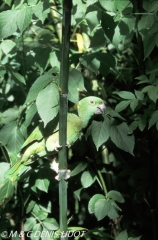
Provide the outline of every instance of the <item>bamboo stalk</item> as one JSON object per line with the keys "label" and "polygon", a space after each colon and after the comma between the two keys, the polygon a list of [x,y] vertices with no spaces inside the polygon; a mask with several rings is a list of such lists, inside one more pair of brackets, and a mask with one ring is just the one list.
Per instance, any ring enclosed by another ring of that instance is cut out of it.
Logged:
{"label": "bamboo stalk", "polygon": [[[60,96],[59,123],[59,143],[62,147],[60,151],[59,152],[59,180],[60,178],[59,185],[59,208],[60,214],[59,212],[60,231],[66,233],[67,231],[67,183],[65,179],[67,172],[67,149],[66,145],[67,141],[67,120],[68,98],[68,87],[69,65],[69,57],[70,35],[71,16],[72,0],[63,0],[63,10],[62,31],[62,35],[61,56],[60,77],[59,87],[60,87]],[[68,239],[66,235],[66,234],[60,237],[62,238],[60,239],[64,240]]]}

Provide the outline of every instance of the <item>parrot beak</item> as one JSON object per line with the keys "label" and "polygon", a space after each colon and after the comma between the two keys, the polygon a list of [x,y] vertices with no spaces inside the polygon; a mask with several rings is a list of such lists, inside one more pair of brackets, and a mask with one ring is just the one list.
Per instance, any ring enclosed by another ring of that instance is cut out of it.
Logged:
{"label": "parrot beak", "polygon": [[104,102],[100,102],[102,103],[98,103],[100,104],[98,105],[96,110],[95,113],[96,114],[104,114],[106,110],[106,106],[105,106]]}

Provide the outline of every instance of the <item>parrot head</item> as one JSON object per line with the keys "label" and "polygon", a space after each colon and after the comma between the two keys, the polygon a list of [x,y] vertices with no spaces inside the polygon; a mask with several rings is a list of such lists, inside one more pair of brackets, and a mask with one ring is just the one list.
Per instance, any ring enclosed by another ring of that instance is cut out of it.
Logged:
{"label": "parrot head", "polygon": [[104,101],[100,98],[92,96],[88,96],[90,97],[86,97],[79,101],[78,108],[78,114],[81,119],[82,119],[84,127],[86,127],[88,123],[88,122],[93,115],[98,114],[104,114],[106,109],[106,107]]}

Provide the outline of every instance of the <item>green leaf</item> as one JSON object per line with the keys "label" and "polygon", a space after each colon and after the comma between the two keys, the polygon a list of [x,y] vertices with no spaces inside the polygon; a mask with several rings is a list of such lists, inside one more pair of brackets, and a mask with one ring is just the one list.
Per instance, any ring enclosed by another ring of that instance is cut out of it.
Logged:
{"label": "green leaf", "polygon": [[[125,26],[126,26],[126,24],[122,22],[120,22],[119,26],[116,27],[115,30],[112,41],[112,43],[115,47],[117,49],[120,51],[123,51],[124,49],[124,47],[122,43],[124,38],[123,34],[128,34],[124,32],[126,31],[124,30],[126,30],[127,33],[128,29],[127,28],[123,29],[122,25]],[[122,32],[120,31],[122,30]],[[121,32],[121,35],[120,33]]]}
{"label": "green leaf", "polygon": [[104,217],[108,215],[108,213],[110,210],[111,206],[110,201],[108,201],[105,199],[101,199],[99,200],[95,203],[94,212],[95,216],[96,216],[98,221],[103,219]]}
{"label": "green leaf", "polygon": [[45,74],[43,75],[36,79],[36,80],[32,85],[28,93],[28,95],[26,99],[25,104],[26,104],[35,100],[40,91],[45,87],[51,82],[53,81],[53,76],[49,74]]}
{"label": "green leaf", "polygon": [[100,63],[99,71],[101,72],[104,77],[106,77],[108,74],[110,70],[110,68],[115,68],[116,63],[115,59],[111,54],[107,53],[102,53],[98,52],[100,53],[95,54]]}
{"label": "green leaf", "polygon": [[141,31],[143,29],[147,29],[150,28],[151,30],[154,22],[154,16],[151,14],[146,14],[146,16],[142,16],[138,23],[138,30]]}
{"label": "green leaf", "polygon": [[124,10],[128,5],[129,7],[130,1],[126,0],[122,1],[122,0],[117,1],[119,0],[114,0],[114,5],[120,12]]}
{"label": "green leaf", "polygon": [[43,137],[43,135],[39,127],[40,126],[37,126],[28,137],[23,144],[22,147],[23,148],[31,143],[35,141],[40,141]]}
{"label": "green leaf", "polygon": [[137,237],[133,238],[133,237],[128,238],[128,240],[140,240],[141,238],[141,236]]}
{"label": "green leaf", "polygon": [[41,210],[37,212],[39,213],[36,215],[37,218],[42,221],[43,220],[47,218],[48,214],[48,213]]}
{"label": "green leaf", "polygon": [[149,80],[146,75],[141,75],[141,76],[134,78],[140,80],[138,83],[138,84],[149,83]]}
{"label": "green leaf", "polygon": [[[105,43],[106,39],[104,35],[104,33],[102,29],[96,29],[95,33],[94,34],[91,39],[90,48],[95,49],[97,49],[103,47]],[[99,39],[98,37],[99,35]]]}
{"label": "green leaf", "polygon": [[135,95],[131,92],[127,91],[119,91],[121,92],[116,92],[114,93],[120,96],[120,97],[124,99],[131,100],[135,99]]}
{"label": "green leaf", "polygon": [[27,0],[28,5],[33,5],[37,4],[38,0]]}
{"label": "green leaf", "polygon": [[95,194],[90,200],[88,204],[88,210],[90,214],[94,213],[95,205],[95,204],[98,200],[102,200],[103,199],[104,201],[105,197],[105,196],[101,194]]}
{"label": "green leaf", "polygon": [[84,170],[85,170],[86,166],[87,168],[87,163],[83,162],[79,162],[79,164],[77,164],[77,166],[71,171],[70,175],[71,177],[76,175]]}
{"label": "green leaf", "polygon": [[100,21],[100,19],[98,19],[99,10],[98,12],[98,10],[96,11],[89,12],[87,13],[85,18],[90,29],[90,32],[92,32],[98,25]]}
{"label": "green leaf", "polygon": [[83,172],[83,173],[81,177],[81,183],[84,188],[87,188],[93,184],[96,179],[96,178],[90,171],[87,171]]}
{"label": "green leaf", "polygon": [[57,52],[55,51],[54,51],[50,53],[50,63],[53,69],[56,69],[59,73],[60,66],[60,62],[57,56]]}
{"label": "green leaf", "polygon": [[[125,119],[117,112],[111,108],[109,107],[107,107],[106,110],[106,114],[111,116],[111,117],[120,119],[121,121],[125,121]],[[106,117],[106,119],[107,119],[107,118]],[[109,124],[110,126],[110,123]]]}
{"label": "green leaf", "polygon": [[108,140],[109,136],[108,125],[106,121],[102,122],[93,121],[92,124],[91,128],[92,136],[94,142],[97,149],[98,151],[98,149],[102,144]]}
{"label": "green leaf", "polygon": [[0,46],[1,46],[2,51],[7,55],[16,45],[15,42],[14,42],[11,40],[3,40]]}
{"label": "green leaf", "polygon": [[109,202],[110,200],[111,205],[113,205],[115,209],[121,211],[122,210],[116,203],[116,202],[110,199]]}
{"label": "green leaf", "polygon": [[113,143],[119,148],[127,152],[128,152],[133,155],[134,146],[135,142],[133,134],[132,136],[129,136],[128,133],[128,127],[126,123],[122,123],[122,124],[116,126],[112,125],[110,129],[110,136]]}
{"label": "green leaf", "polygon": [[142,132],[144,129],[147,125],[147,121],[145,117],[143,115],[142,119],[140,119],[139,124],[139,128]]}
{"label": "green leaf", "polygon": [[115,202],[114,202],[110,200],[102,199],[98,199],[100,200],[97,200],[94,206],[94,213],[97,218],[98,221],[103,219],[106,215],[107,216],[111,219],[113,219],[119,217],[118,210],[120,210],[120,209]]}
{"label": "green leaf", "polygon": [[10,137],[9,141],[7,145],[8,151],[14,153],[19,152],[23,144],[24,140],[24,138],[21,133],[17,126],[15,128],[14,127],[10,133]]}
{"label": "green leaf", "polygon": [[42,191],[46,192],[47,194],[49,186],[50,183],[48,179],[37,179],[35,184],[36,188],[40,189]]}
{"label": "green leaf", "polygon": [[80,195],[83,188],[81,188],[79,189],[75,191],[74,190],[74,195],[77,197],[79,201],[81,200]]}
{"label": "green leaf", "polygon": [[7,171],[10,167],[10,164],[5,162],[1,162],[0,165],[1,172],[0,177],[0,206],[4,205],[2,206],[4,207],[7,202],[11,199],[13,195],[15,190],[15,186],[16,184],[12,182],[11,181],[10,179],[6,179],[4,176]]}
{"label": "green leaf", "polygon": [[158,84],[157,86],[153,86],[148,92],[149,97],[155,104],[158,98]]}
{"label": "green leaf", "polygon": [[[39,67],[40,74],[42,74],[48,65],[49,63],[49,59],[51,51],[51,49],[49,45],[48,46],[46,45],[44,49],[42,47],[38,48],[35,48],[34,51],[35,55],[34,60],[34,62],[36,62],[38,69]],[[53,79],[53,76],[52,77]]]}
{"label": "green leaf", "polygon": [[146,36],[143,41],[144,47],[144,60],[150,55],[153,50],[155,46],[156,40],[156,36],[152,35],[148,35],[150,36]]}
{"label": "green leaf", "polygon": [[4,207],[7,202],[12,198],[15,191],[16,186],[15,186],[16,184],[9,179],[6,179],[2,182],[0,182],[0,206],[4,205],[2,206]]}
{"label": "green leaf", "polygon": [[116,105],[115,109],[117,112],[121,112],[122,111],[126,108],[127,108],[129,104],[130,104],[132,100],[124,100],[126,101],[121,101],[120,103]]}
{"label": "green leaf", "polygon": [[128,133],[131,134],[132,134],[135,129],[139,126],[139,121],[134,121],[130,124]]}
{"label": "green leaf", "polygon": [[97,59],[96,58],[95,54],[88,54],[90,55],[86,55],[80,58],[81,63],[86,67],[93,72],[97,74],[98,70],[100,66],[100,61]]}
{"label": "green leaf", "polygon": [[5,179],[4,175],[6,171],[10,168],[10,164],[5,162],[1,162],[0,165],[1,172],[0,177],[0,181],[2,184]]}
{"label": "green leaf", "polygon": [[110,12],[115,12],[116,11],[116,7],[115,6],[114,1],[110,0],[106,1],[102,0],[99,0],[99,2],[104,9]]}
{"label": "green leaf", "polygon": [[32,228],[33,230],[33,228],[36,223],[36,219],[33,217],[29,217],[31,218],[28,218],[24,224],[24,231],[30,231]]}
{"label": "green leaf", "polygon": [[148,91],[153,89],[154,86],[153,85],[149,85],[145,87],[142,89],[142,91],[143,93],[148,92]]}
{"label": "green leaf", "polygon": [[98,70],[105,76],[107,75],[110,69],[111,68],[109,67],[114,68],[116,63],[114,58],[111,54],[105,53],[92,53],[88,55],[86,55],[80,58],[81,63],[86,67],[93,72],[97,74]]}
{"label": "green leaf", "polygon": [[155,78],[156,78],[155,73],[156,72],[152,72],[149,76],[149,80],[150,82],[154,82]]}
{"label": "green leaf", "polygon": [[37,213],[41,210],[38,204],[36,203],[34,206],[32,211],[35,216],[39,214]]}
{"label": "green leaf", "polygon": [[26,7],[24,8],[19,10],[17,16],[17,20],[16,18],[17,22],[17,25],[19,29],[21,32],[22,33],[26,28],[28,26],[32,19],[32,9],[30,7]]}
{"label": "green leaf", "polygon": [[135,94],[138,100],[143,100],[144,99],[144,95],[141,91],[135,90],[134,89],[135,93]]}
{"label": "green leaf", "polygon": [[44,211],[48,213],[51,213],[52,207],[51,201],[49,201],[47,206],[45,208],[43,205],[39,205],[40,208]]}
{"label": "green leaf", "polygon": [[7,110],[2,113],[0,113],[0,122],[3,124],[7,124],[17,119],[19,115],[19,110],[17,109],[12,108],[8,108]]}
{"label": "green leaf", "polygon": [[71,102],[78,103],[79,99],[79,94],[78,90],[82,90],[85,91],[83,90],[87,91],[86,90],[84,86],[84,79],[82,75],[78,70],[74,68],[70,68],[69,72],[69,76],[68,91],[69,95],[68,93],[68,98]]}
{"label": "green leaf", "polygon": [[153,112],[149,121],[149,128],[150,128],[155,124],[158,122],[158,110],[157,110]]}
{"label": "green leaf", "polygon": [[12,35],[17,29],[16,21],[17,15],[19,11],[20,10],[7,10],[9,11],[4,11],[0,13],[0,38],[5,38]]}
{"label": "green leaf", "polygon": [[130,106],[133,112],[134,112],[135,109],[138,105],[139,101],[136,99],[135,99],[131,101]]}
{"label": "green leaf", "polygon": [[49,230],[56,230],[60,227],[59,226],[57,222],[54,218],[48,218],[44,220],[43,223],[44,227]]}
{"label": "green leaf", "polygon": [[72,14],[76,21],[76,23],[80,23],[78,22],[83,21],[85,14],[85,10],[86,6],[85,2],[80,1],[76,0],[73,0],[73,5],[75,10],[76,8],[76,10],[72,12]]}
{"label": "green leaf", "polygon": [[112,201],[109,201],[111,205],[111,207],[110,207],[108,212],[108,216],[110,219],[114,219],[118,217],[119,217],[118,210],[112,203]]}
{"label": "green leaf", "polygon": [[[114,21],[113,17],[108,14],[109,13],[103,12],[102,11],[101,20],[101,25],[105,33],[105,34],[110,41],[112,42],[115,30],[115,28],[117,25]],[[102,0],[102,3],[105,4],[105,2],[106,1]],[[109,2],[108,0],[106,3]]]}
{"label": "green leaf", "polygon": [[150,12],[156,12],[158,9],[158,2],[156,1],[152,2],[149,3],[151,4],[148,10]]}
{"label": "green leaf", "polygon": [[10,71],[10,72],[12,76],[15,81],[16,82],[26,84],[25,81],[25,79],[20,73],[13,71],[13,69],[8,66],[5,67]]}
{"label": "green leaf", "polygon": [[16,125],[16,124],[15,120],[14,122],[9,122],[11,123],[7,124],[1,129],[0,134],[0,143],[1,141],[2,145],[6,145],[9,152],[16,153],[17,151],[18,153],[21,148],[24,141],[24,138],[19,130]]}
{"label": "green leaf", "polygon": [[149,85],[145,87],[142,89],[143,94],[145,92],[147,92],[150,99],[156,103],[156,102],[158,98],[158,84],[157,86]]}
{"label": "green leaf", "polygon": [[120,19],[122,19],[120,23],[119,24],[120,34],[125,36],[127,35],[134,30],[135,24],[135,17],[132,17],[132,14],[129,18],[127,17],[128,18],[124,17]]}
{"label": "green leaf", "polygon": [[33,118],[35,115],[37,111],[37,109],[35,103],[32,103],[29,107],[28,109],[27,107],[27,111],[25,117],[24,125],[27,127],[29,126],[33,119]]}
{"label": "green leaf", "polygon": [[128,235],[126,230],[125,230],[121,232],[120,232],[118,236],[117,235],[116,240],[127,240],[128,239]]}
{"label": "green leaf", "polygon": [[0,132],[0,143],[2,143],[2,145],[7,145],[8,141],[9,143],[10,137],[12,130],[13,129],[16,127],[16,122],[14,121],[12,122],[11,122],[7,124],[4,126],[3,127]]}
{"label": "green leaf", "polygon": [[97,2],[97,0],[90,0],[92,1],[87,1],[86,3],[86,7],[88,7],[93,4]]}
{"label": "green leaf", "polygon": [[31,232],[31,235],[33,235],[33,238],[31,239],[36,239],[37,240],[38,238],[39,240],[42,232],[42,228],[41,223],[36,223],[38,224],[35,224]]}
{"label": "green leaf", "polygon": [[13,0],[4,0],[6,1],[4,2],[10,6],[12,1]]}
{"label": "green leaf", "polygon": [[55,85],[51,84],[50,84],[44,88],[38,95],[36,100],[36,104],[38,112],[41,118],[44,123],[44,127],[46,126],[48,122],[49,122],[53,119],[54,119],[58,112],[59,106],[59,92]]}
{"label": "green leaf", "polygon": [[35,205],[35,201],[31,200],[28,205],[26,211],[26,213],[28,213],[32,210]]}
{"label": "green leaf", "polygon": [[[45,19],[46,19],[49,12],[50,12],[49,5],[46,5],[46,3],[44,4],[43,2],[39,2],[37,5],[33,6],[32,5],[32,10],[36,17],[43,23]],[[44,9],[45,7],[45,11]]]}
{"label": "green leaf", "polygon": [[124,199],[120,192],[113,190],[112,190],[108,192],[106,197],[113,199],[115,201],[119,201],[117,202],[123,203],[124,201]]}

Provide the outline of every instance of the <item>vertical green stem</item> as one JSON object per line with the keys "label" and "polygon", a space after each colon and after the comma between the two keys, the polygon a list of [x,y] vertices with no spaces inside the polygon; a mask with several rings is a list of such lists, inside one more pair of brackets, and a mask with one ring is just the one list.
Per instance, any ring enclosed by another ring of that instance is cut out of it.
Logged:
{"label": "vertical green stem", "polygon": [[[66,145],[67,141],[66,142],[67,136],[67,124],[68,92],[68,87],[69,65],[69,58],[70,36],[71,16],[72,0],[63,0],[63,10],[62,31],[62,35],[61,56],[60,79],[59,88],[60,86],[60,99],[59,120],[59,143],[62,147],[60,151],[59,152],[59,180],[60,178],[59,187],[59,208],[60,214],[59,218],[60,224],[60,231],[66,233],[67,231],[67,183],[65,180],[67,172],[67,149]],[[62,235],[60,239],[64,240],[68,239],[66,235]]]}

